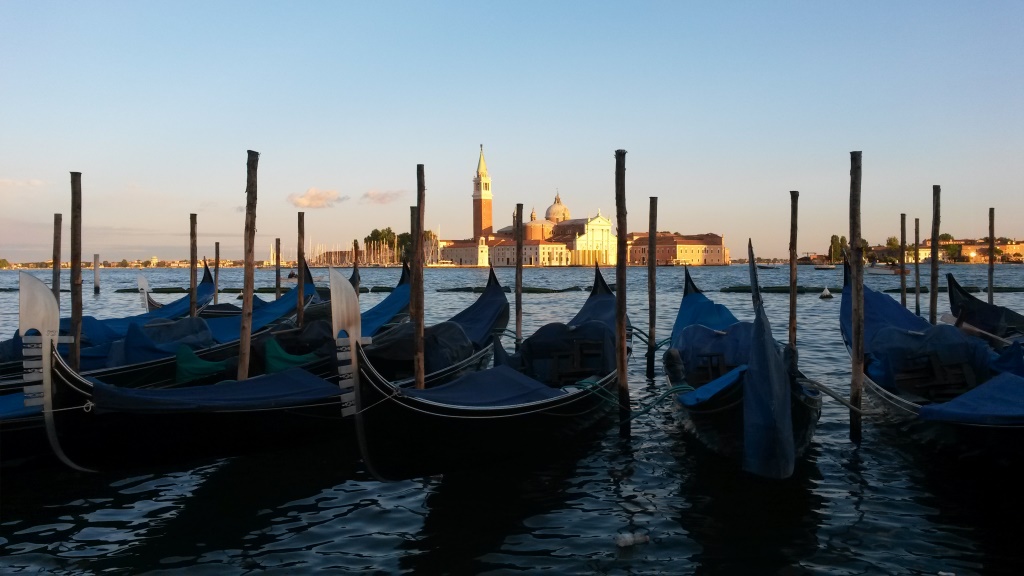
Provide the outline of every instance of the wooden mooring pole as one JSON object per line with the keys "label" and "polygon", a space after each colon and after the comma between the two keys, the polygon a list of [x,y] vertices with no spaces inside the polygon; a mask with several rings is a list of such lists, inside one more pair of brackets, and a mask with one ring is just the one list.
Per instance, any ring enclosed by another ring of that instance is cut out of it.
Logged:
{"label": "wooden mooring pole", "polygon": [[648,339],[648,347],[646,369],[646,376],[649,380],[655,377],[655,357],[657,341],[656,334],[656,281],[657,259],[657,197],[653,196],[649,198],[649,228],[647,265],[648,271],[649,326]]}
{"label": "wooden mooring pole", "polygon": [[281,294],[281,240],[280,238],[275,238],[275,300],[280,298]]}
{"label": "wooden mooring pole", "polygon": [[988,280],[988,303],[993,305],[994,270],[995,256],[995,211],[994,207],[990,207],[989,212],[989,241]]}
{"label": "wooden mooring pole", "polygon": [[214,274],[214,286],[215,288],[213,296],[213,303],[218,305],[219,281],[220,246],[220,241],[215,242],[215,251]]}
{"label": "wooden mooring pole", "polygon": [[899,258],[901,306],[906,307],[906,259],[906,213],[901,213],[900,218],[901,222],[900,226],[901,230],[900,251]]}
{"label": "wooden mooring pole", "polygon": [[250,149],[247,153],[247,170],[246,201],[244,240],[244,251],[243,296],[241,317],[237,379],[242,380],[247,379],[251,347],[252,311],[253,307],[255,262],[254,257],[254,245],[256,226],[257,185],[257,173],[259,153]]}
{"label": "wooden mooring pole", "polygon": [[93,263],[94,281],[94,295],[100,295],[100,277],[99,268],[100,263],[99,254],[94,253]]}
{"label": "wooden mooring pole", "polygon": [[914,241],[915,295],[915,314],[920,317],[920,288],[921,284],[920,275],[920,252],[919,248],[920,244],[920,225],[919,218],[915,218],[914,221],[915,237]]}
{"label": "wooden mooring pole", "polygon": [[790,347],[795,350],[797,342],[797,257],[798,211],[798,205],[799,191],[790,191],[791,199],[791,220],[789,249],[790,265],[790,288],[789,301],[790,305],[789,314],[788,341]]}
{"label": "wooden mooring pole", "polygon": [[82,197],[81,172],[71,172],[72,199],[71,216],[71,286],[71,303],[72,307],[71,316],[70,335],[73,339],[70,349],[70,365],[77,372],[80,368],[82,313],[81,239]]}
{"label": "wooden mooring pole", "polygon": [[297,288],[298,286],[296,317],[296,323],[300,328],[304,324],[305,288],[306,266],[304,247],[305,240],[304,235],[304,212],[299,212],[297,225],[298,227],[298,233],[297,260],[296,264],[297,272]]}
{"label": "wooden mooring pole", "polygon": [[934,326],[937,322],[938,290],[938,258],[940,250],[939,243],[940,215],[940,200],[941,190],[939,185],[933,185],[933,209],[931,239],[931,247],[929,307],[929,322]]}
{"label": "wooden mooring pole", "polygon": [[425,385],[424,319],[425,312],[424,305],[423,235],[425,200],[425,189],[424,164],[417,164],[417,203],[414,209],[412,247],[413,253],[411,259],[411,277],[412,287],[410,306],[414,328],[414,365],[415,385],[416,389],[423,389]]}
{"label": "wooden mooring pole", "polygon": [[52,253],[52,274],[51,289],[58,304],[58,310],[60,305],[60,287],[61,253],[61,238],[62,214],[55,212],[54,217],[53,248]]}
{"label": "wooden mooring pole", "polygon": [[862,170],[862,152],[854,150],[851,154],[850,203],[850,235],[852,286],[852,338],[850,402],[854,409],[850,410],[850,434],[852,442],[860,444],[862,436],[862,429],[860,411],[862,404],[862,397],[864,373],[864,321],[863,298],[863,247],[861,239],[861,192]]}
{"label": "wooden mooring pole", "polygon": [[197,253],[197,215],[193,213],[190,216],[190,275],[189,317],[195,318],[197,314],[197,262],[198,258]]}
{"label": "wooden mooring pole", "polygon": [[615,150],[615,186],[616,220],[618,233],[617,242],[616,283],[616,360],[619,395],[620,435],[625,437],[630,435],[630,399],[627,369],[627,349],[626,345],[627,329],[626,307],[627,289],[627,248],[626,244],[627,216],[625,194],[625,149]]}
{"label": "wooden mooring pole", "polygon": [[522,341],[522,303],[523,269],[524,230],[523,221],[523,204],[519,203],[516,205],[515,222],[516,261],[515,284],[516,328],[515,351],[518,352]]}

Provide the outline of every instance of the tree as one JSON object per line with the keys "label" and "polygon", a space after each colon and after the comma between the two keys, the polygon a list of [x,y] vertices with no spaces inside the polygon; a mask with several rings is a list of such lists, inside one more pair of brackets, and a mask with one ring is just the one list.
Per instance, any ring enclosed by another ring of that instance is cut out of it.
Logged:
{"label": "tree", "polygon": [[840,236],[840,251],[843,258],[847,258],[849,251],[849,246],[847,238],[844,236]]}
{"label": "tree", "polygon": [[127,260],[126,259],[122,259],[122,260],[118,265],[118,267],[123,268],[128,268],[129,266],[129,264]]}
{"label": "tree", "polygon": [[9,262],[5,259],[0,259],[0,269],[5,269],[10,267],[10,266]]}
{"label": "tree", "polygon": [[[411,261],[412,238],[410,233],[403,233],[398,235],[397,239],[398,247],[398,251],[401,256],[402,260],[406,260]],[[436,234],[429,230],[423,232],[423,242],[425,254],[429,253],[429,250],[433,245],[436,239]]]}
{"label": "tree", "polygon": [[943,233],[938,236],[939,241],[942,242],[946,242],[955,240],[955,239],[951,234],[945,233]]}
{"label": "tree", "polygon": [[831,237],[828,255],[829,263],[833,263],[841,257],[843,248],[838,235],[832,235]]}
{"label": "tree", "polygon": [[942,247],[943,252],[945,252],[947,261],[954,261],[958,259],[961,255],[962,246],[958,244],[948,244]]}

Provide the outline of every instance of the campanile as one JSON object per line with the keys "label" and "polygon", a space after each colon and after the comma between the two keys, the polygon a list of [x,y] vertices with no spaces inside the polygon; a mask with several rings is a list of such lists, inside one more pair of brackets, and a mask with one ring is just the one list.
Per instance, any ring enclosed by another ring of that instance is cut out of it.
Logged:
{"label": "campanile", "polygon": [[473,239],[478,240],[482,237],[488,237],[493,233],[492,214],[492,203],[491,180],[488,174],[483,152],[483,145],[480,144],[480,154],[476,174],[473,180],[474,185],[473,200]]}

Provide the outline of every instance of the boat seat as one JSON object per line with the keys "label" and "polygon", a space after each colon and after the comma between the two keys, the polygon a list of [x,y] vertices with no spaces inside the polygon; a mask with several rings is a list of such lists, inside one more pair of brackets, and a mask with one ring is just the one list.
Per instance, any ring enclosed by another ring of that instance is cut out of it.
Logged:
{"label": "boat seat", "polygon": [[606,366],[604,348],[604,342],[599,340],[581,340],[573,340],[569,351],[553,355],[556,368],[552,384],[558,387],[575,384],[580,381],[593,376],[603,376],[606,371]]}
{"label": "boat seat", "polygon": [[733,368],[728,366],[724,354],[717,352],[709,352],[697,354],[697,365],[694,370],[690,370],[691,374],[697,382],[692,385],[698,385],[715,380],[727,373]]}
{"label": "boat seat", "polygon": [[968,363],[960,362],[946,362],[935,352],[907,359],[909,364],[894,378],[898,387],[933,402],[945,402],[973,388],[978,384],[974,371]]}

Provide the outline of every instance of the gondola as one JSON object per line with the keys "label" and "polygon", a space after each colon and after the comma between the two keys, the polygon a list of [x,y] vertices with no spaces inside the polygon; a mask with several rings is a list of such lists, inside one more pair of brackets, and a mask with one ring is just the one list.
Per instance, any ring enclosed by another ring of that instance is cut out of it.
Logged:
{"label": "gondola", "polygon": [[[126,337],[133,328],[137,329],[148,324],[171,321],[188,317],[190,310],[190,294],[158,308],[141,314],[107,319],[98,319],[88,316],[82,317],[81,336],[81,348],[96,347],[109,347],[111,343]],[[0,343],[0,387],[4,386],[2,381],[21,378],[24,345],[17,332],[12,339]],[[202,309],[212,300],[215,290],[213,278],[204,260],[204,274],[202,280],[196,287],[196,309]],[[61,318],[59,330],[66,335],[70,330],[70,318]]]}
{"label": "gondola", "polygon": [[[148,312],[153,312],[159,309],[169,308],[179,317],[189,314],[191,305],[189,295],[168,303],[162,303],[152,298],[148,281],[141,274],[138,278],[139,290],[143,294],[145,306]],[[204,269],[203,276],[197,287],[196,307],[198,312],[203,310],[212,300],[217,288],[214,284],[214,279],[205,258],[203,264]]]}
{"label": "gondola", "polygon": [[965,289],[954,279],[953,274],[947,273],[947,279],[950,308],[956,324],[968,328],[973,328],[995,337],[985,336],[994,347],[1001,348],[1009,343],[1018,340],[1024,341],[1024,316],[1008,308],[988,303],[974,296]]}
{"label": "gondola", "polygon": [[[194,351],[181,348],[163,350],[161,357],[142,362],[81,372],[82,376],[120,388],[163,389],[213,383],[236,372],[241,317],[204,320],[218,339],[212,346]],[[271,331],[270,325],[294,310],[298,294],[297,286],[281,298],[254,312],[252,318],[253,348],[256,352],[250,356],[250,373],[276,372],[295,366],[302,366],[317,375],[331,375],[334,369],[333,335],[328,321],[311,322],[300,328],[278,325]],[[8,385],[8,393],[0,396],[0,456],[5,467],[33,458],[48,450],[44,430],[42,388],[36,383],[42,379],[43,369],[41,365],[30,368],[27,381],[21,379]],[[383,300],[363,314],[368,336],[373,336],[406,319],[409,301],[408,284],[404,276],[397,287]],[[21,332],[34,331],[34,299],[24,298],[21,307]],[[38,365],[42,345],[33,343],[29,348]],[[313,289],[312,282],[306,287],[306,294],[311,297]],[[137,339],[131,345],[146,349]]]}
{"label": "gondola", "polygon": [[392,383],[379,374],[361,346],[355,344],[355,421],[363,462],[372,475],[381,480],[396,480],[454,471],[496,462],[508,463],[520,458],[534,460],[562,452],[566,445],[600,424],[617,404],[617,382],[614,341],[614,314],[606,313],[609,306],[614,310],[614,296],[610,302],[604,297],[610,292],[596,269],[595,286],[573,324],[548,323],[523,341],[519,353],[509,356],[499,342],[495,342],[494,367],[466,374],[444,385],[415,389],[410,382]]}
{"label": "gondola", "polygon": [[[262,372],[250,371],[251,376],[240,382],[232,379],[236,365],[213,366],[219,370],[197,384],[167,388],[132,389],[114,385],[95,377],[86,377],[72,371],[60,355],[53,354],[43,367],[44,379],[41,391],[47,434],[53,453],[68,466],[86,470],[131,465],[138,461],[161,462],[204,455],[233,454],[247,450],[281,446],[323,434],[338,435],[342,418],[350,414],[344,408],[344,391],[339,385],[334,333],[343,333],[336,325],[328,329],[329,354],[291,354],[276,343],[276,334],[264,337]],[[39,289],[29,286],[26,291],[34,309],[55,305]],[[371,311],[387,303],[383,302],[360,317],[372,335],[384,325]],[[401,284],[388,298],[408,298],[408,284]],[[46,314],[28,320],[42,332],[46,332]],[[428,379],[447,377],[443,369]]]}
{"label": "gondola", "polygon": [[806,450],[812,439],[821,412],[822,394],[797,368],[795,352],[774,340],[763,306],[752,247],[748,247],[751,290],[754,312],[754,322],[740,322],[727,307],[713,302],[698,289],[686,268],[684,291],[664,360],[670,382],[684,391],[675,397],[684,429],[712,451],[739,463],[743,470],[763,477],[788,478],[793,472],[795,462]]}
{"label": "gondola", "polygon": [[[945,446],[964,451],[1001,451],[1020,448],[1024,434],[1024,372],[1021,368],[1019,343],[999,355],[982,340],[948,324],[933,325],[909,311],[892,297],[863,286],[863,312],[864,386],[879,401],[891,419],[920,431],[918,438],[924,441],[940,438],[948,439]],[[852,312],[850,275],[847,268],[840,311],[840,328],[847,349],[852,354]]]}

